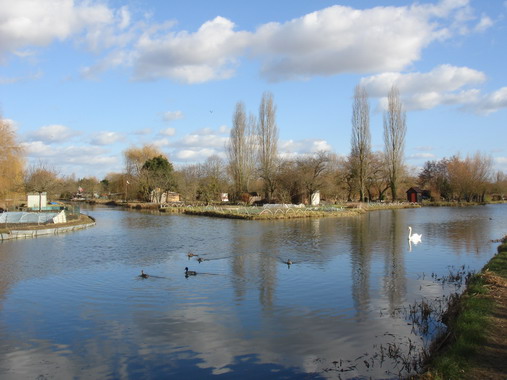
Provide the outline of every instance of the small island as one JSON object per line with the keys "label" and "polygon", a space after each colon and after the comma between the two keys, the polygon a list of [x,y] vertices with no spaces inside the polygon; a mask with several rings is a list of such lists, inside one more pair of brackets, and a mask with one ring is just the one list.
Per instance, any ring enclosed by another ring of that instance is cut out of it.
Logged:
{"label": "small island", "polygon": [[95,219],[87,215],[81,214],[79,207],[77,207],[59,202],[52,202],[48,204],[46,198],[46,193],[39,194],[28,194],[27,199],[27,204],[14,211],[0,213],[0,241],[15,239],[36,237],[44,235],[54,235],[90,227],[95,225]]}

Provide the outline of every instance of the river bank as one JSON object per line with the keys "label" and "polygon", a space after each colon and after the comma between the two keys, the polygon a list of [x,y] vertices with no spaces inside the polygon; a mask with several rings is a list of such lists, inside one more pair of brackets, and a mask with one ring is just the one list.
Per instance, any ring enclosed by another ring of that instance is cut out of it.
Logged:
{"label": "river bank", "polygon": [[507,236],[498,248],[498,252],[484,267],[481,272],[472,277],[465,291],[456,304],[449,307],[448,320],[449,332],[440,340],[436,341],[427,366],[428,371],[418,378],[422,380],[445,379],[507,379]]}

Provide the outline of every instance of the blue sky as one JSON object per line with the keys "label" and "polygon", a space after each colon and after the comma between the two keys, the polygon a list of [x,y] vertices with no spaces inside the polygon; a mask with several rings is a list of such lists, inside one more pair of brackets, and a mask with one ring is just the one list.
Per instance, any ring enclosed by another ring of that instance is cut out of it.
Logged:
{"label": "blue sky", "polygon": [[364,85],[370,96],[372,145],[375,150],[383,150],[382,109],[388,89],[394,84],[398,87],[407,110],[406,162],[413,175],[428,160],[436,160],[460,153],[462,157],[479,151],[492,157],[495,169],[507,172],[507,77],[505,67],[507,60],[507,1],[451,0],[410,2],[406,1],[271,1],[241,2],[229,0],[204,1],[34,0],[0,0],[0,109],[3,117],[15,127],[30,162],[42,161],[54,167],[60,174],[103,178],[107,173],[123,171],[123,150],[131,146],[155,143],[176,166],[203,161],[213,153],[224,157],[224,145],[228,139],[235,103],[243,101],[248,112],[256,114],[264,90],[272,92],[276,103],[281,155],[294,155],[326,150],[346,156],[350,150],[352,94],[357,83]]}

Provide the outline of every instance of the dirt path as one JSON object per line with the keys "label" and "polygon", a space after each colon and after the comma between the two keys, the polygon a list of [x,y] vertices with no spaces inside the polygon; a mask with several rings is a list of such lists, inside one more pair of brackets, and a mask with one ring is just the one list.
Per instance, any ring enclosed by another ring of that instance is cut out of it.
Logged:
{"label": "dirt path", "polygon": [[501,277],[490,274],[486,274],[487,283],[490,288],[490,296],[495,300],[495,309],[492,316],[493,320],[488,335],[487,343],[483,347],[475,358],[471,369],[464,377],[464,379],[495,379],[507,380],[507,280]]}

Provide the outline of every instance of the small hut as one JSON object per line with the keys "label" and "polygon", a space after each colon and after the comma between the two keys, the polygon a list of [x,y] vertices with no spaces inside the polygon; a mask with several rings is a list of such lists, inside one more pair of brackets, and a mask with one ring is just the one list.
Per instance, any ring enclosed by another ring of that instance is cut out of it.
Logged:
{"label": "small hut", "polygon": [[418,203],[422,202],[422,198],[423,192],[419,187],[412,187],[407,190],[407,200],[410,202],[414,203]]}

